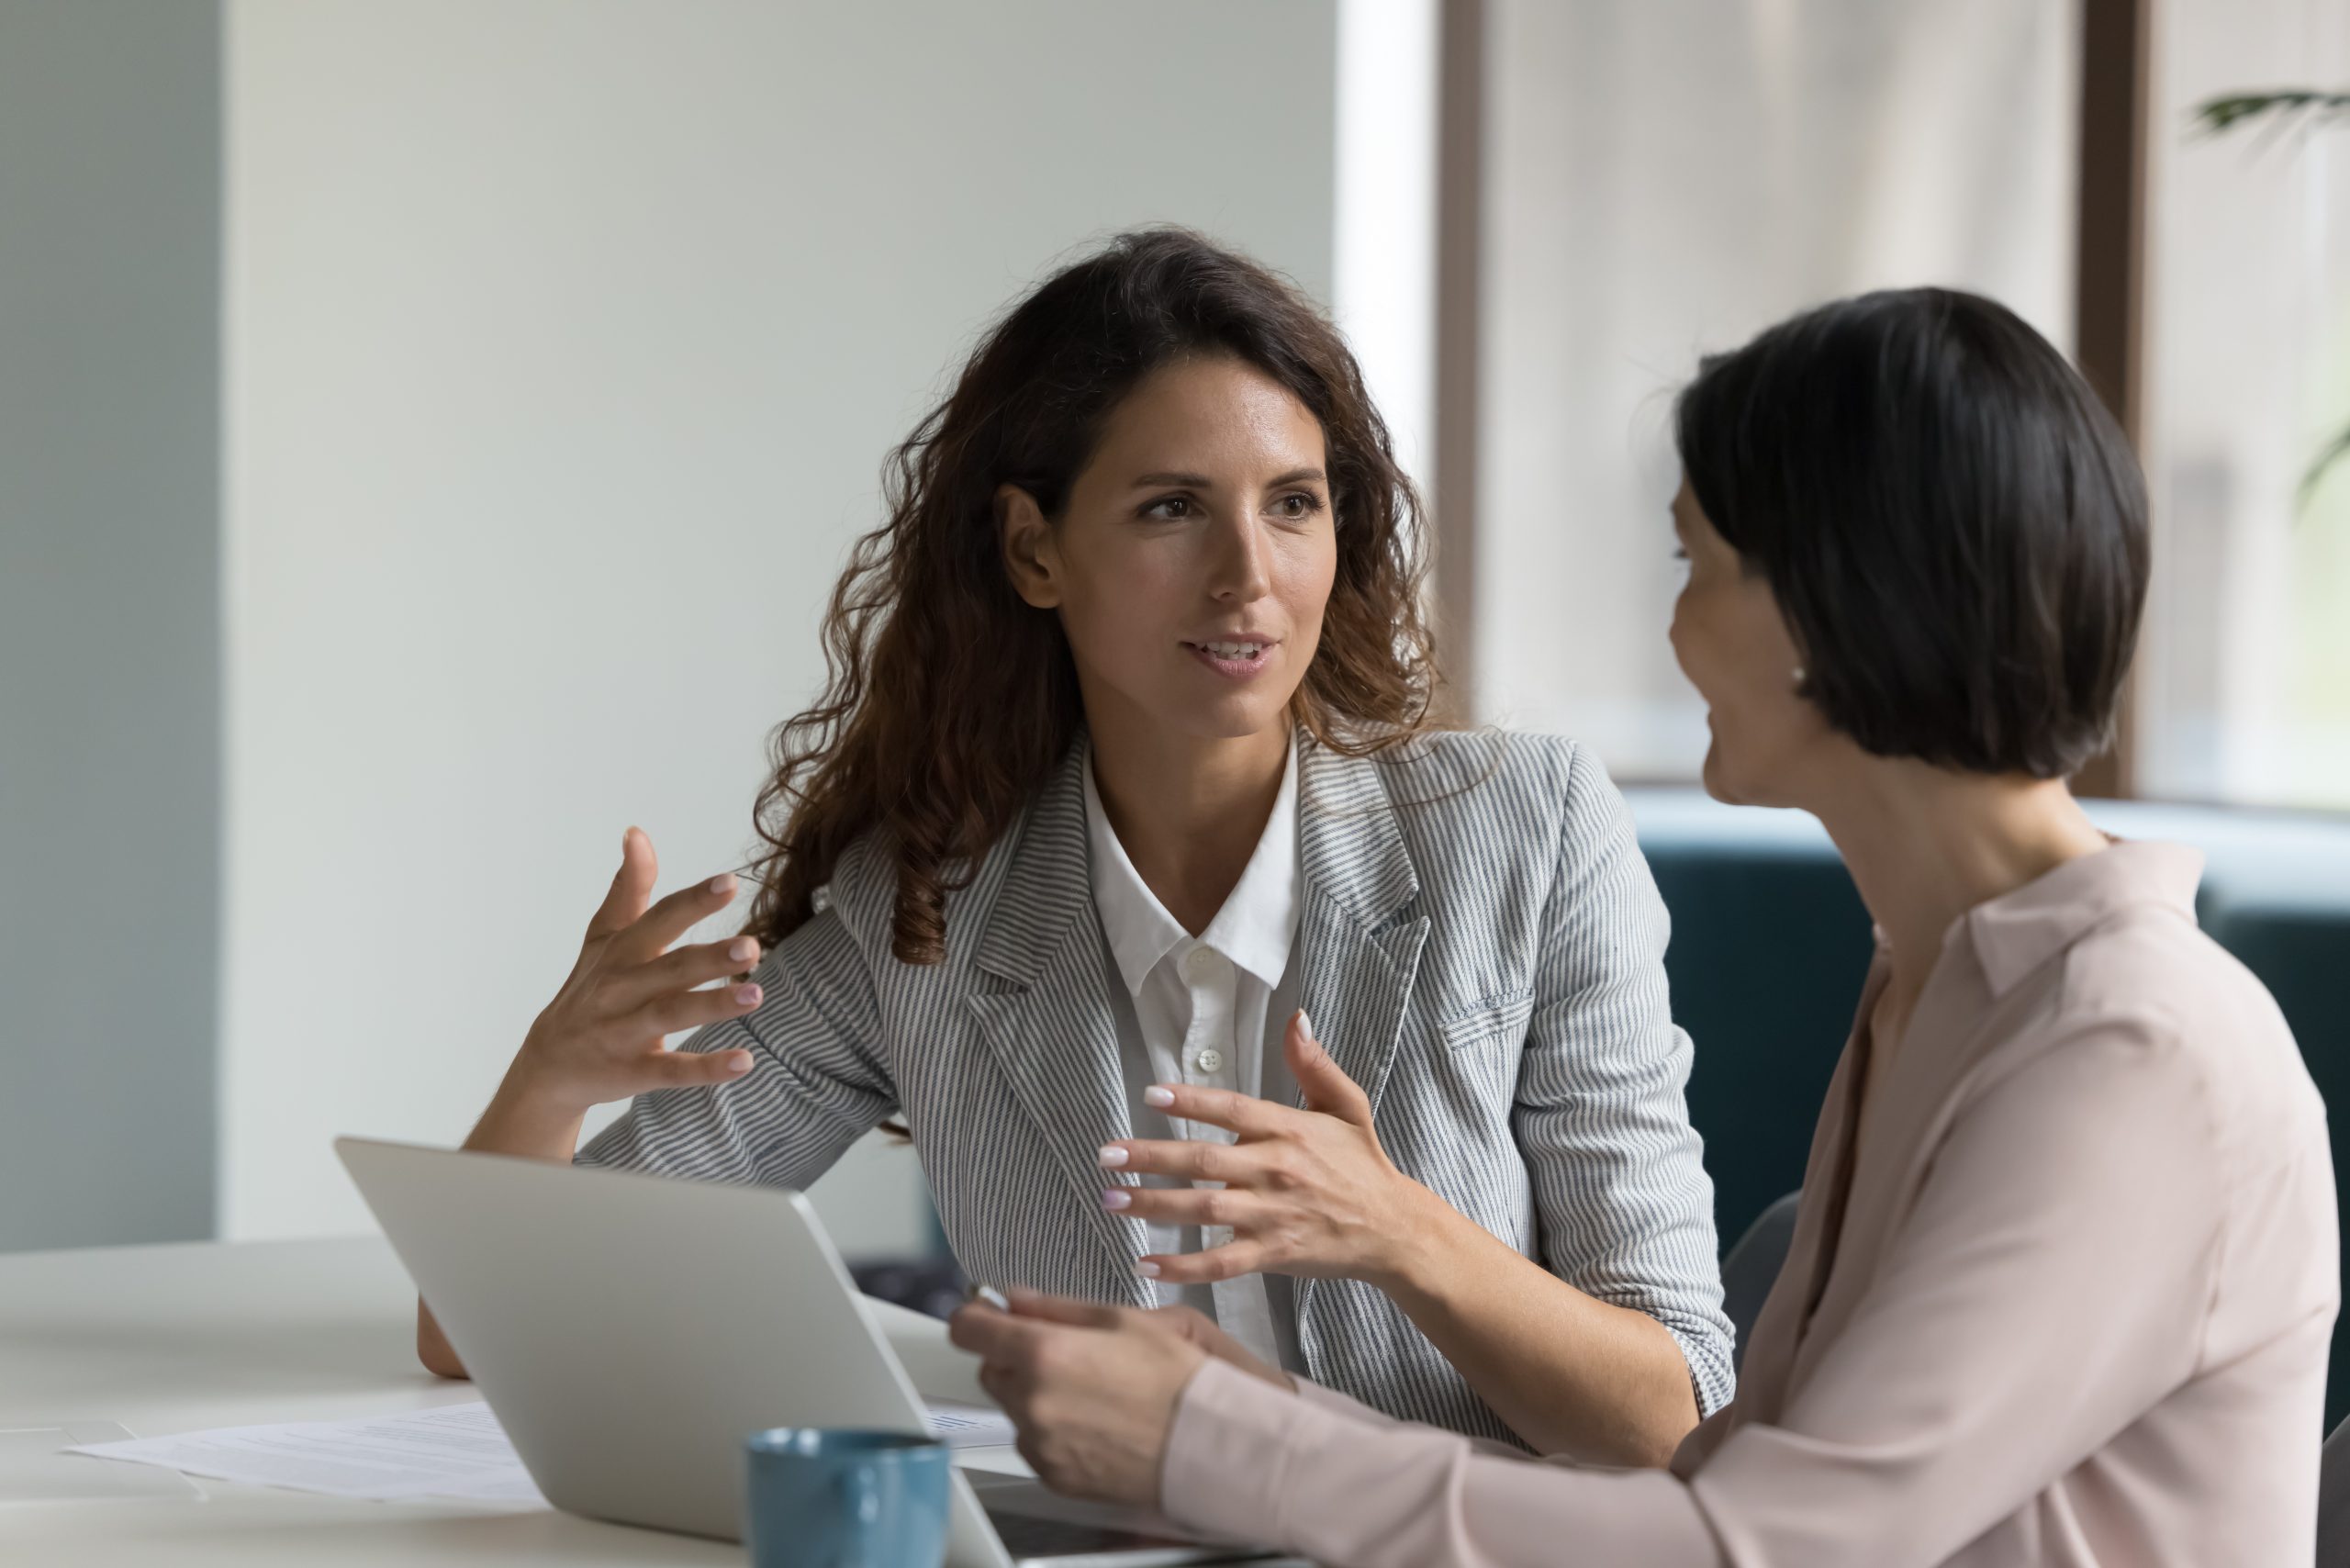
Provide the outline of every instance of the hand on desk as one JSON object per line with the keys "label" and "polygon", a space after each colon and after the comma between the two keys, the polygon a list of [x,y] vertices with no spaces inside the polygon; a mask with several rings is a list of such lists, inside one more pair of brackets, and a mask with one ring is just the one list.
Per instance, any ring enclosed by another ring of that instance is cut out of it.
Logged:
{"label": "hand on desk", "polygon": [[1359,1279],[1384,1288],[1411,1261],[1422,1220],[1440,1224],[1453,1215],[1433,1193],[1395,1169],[1378,1140],[1368,1098],[1319,1045],[1303,1011],[1292,1015],[1282,1046],[1306,1106],[1302,1110],[1226,1091],[1179,1084],[1155,1087],[1146,1096],[1174,1118],[1208,1124],[1237,1134],[1236,1144],[1125,1139],[1102,1148],[1104,1169],[1223,1182],[1223,1188],[1110,1188],[1102,1194],[1105,1206],[1163,1223],[1230,1227],[1232,1241],[1192,1254],[1147,1256],[1139,1262],[1148,1277],[1185,1283],[1219,1281],[1254,1272]]}
{"label": "hand on desk", "polygon": [[1147,1312],[1015,1290],[1009,1292],[1010,1313],[974,1300],[949,1320],[952,1343],[981,1357],[979,1382],[1019,1428],[1018,1450],[1046,1484],[1065,1494],[1156,1506],[1167,1433],[1183,1389],[1202,1363],[1215,1357],[1289,1391],[1295,1387],[1288,1376],[1248,1353],[1203,1316],[1184,1306]]}

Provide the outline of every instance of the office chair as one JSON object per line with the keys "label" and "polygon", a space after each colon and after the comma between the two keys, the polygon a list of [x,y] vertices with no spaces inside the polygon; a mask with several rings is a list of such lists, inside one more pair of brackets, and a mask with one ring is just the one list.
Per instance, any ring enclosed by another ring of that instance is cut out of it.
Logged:
{"label": "office chair", "polygon": [[1800,1191],[1787,1193],[1772,1203],[1752,1223],[1723,1260],[1724,1309],[1737,1332],[1733,1350],[1734,1367],[1740,1366],[1754,1323],[1786,1259],[1795,1229]]}

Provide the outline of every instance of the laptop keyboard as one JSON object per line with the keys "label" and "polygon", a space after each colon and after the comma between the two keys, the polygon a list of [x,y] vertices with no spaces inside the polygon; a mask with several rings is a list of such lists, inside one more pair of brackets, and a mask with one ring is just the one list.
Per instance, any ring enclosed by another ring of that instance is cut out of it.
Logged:
{"label": "laptop keyboard", "polygon": [[1171,1538],[1007,1511],[996,1511],[990,1516],[1009,1553],[1016,1560],[1036,1557],[1081,1556],[1126,1551],[1175,1549],[1200,1550],[1193,1544]]}

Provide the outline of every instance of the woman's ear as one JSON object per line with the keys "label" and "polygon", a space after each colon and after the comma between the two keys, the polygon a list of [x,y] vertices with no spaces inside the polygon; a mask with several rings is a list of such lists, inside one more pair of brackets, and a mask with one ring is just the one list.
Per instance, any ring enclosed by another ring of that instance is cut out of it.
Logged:
{"label": "woman's ear", "polygon": [[1024,488],[1005,483],[995,493],[994,505],[1002,555],[1015,591],[1031,607],[1048,610],[1059,607],[1062,589],[1055,532],[1034,499]]}

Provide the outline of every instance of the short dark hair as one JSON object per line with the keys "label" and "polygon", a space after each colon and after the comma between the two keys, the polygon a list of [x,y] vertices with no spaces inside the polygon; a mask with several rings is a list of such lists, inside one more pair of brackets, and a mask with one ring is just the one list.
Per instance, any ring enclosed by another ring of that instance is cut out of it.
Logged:
{"label": "short dark hair", "polygon": [[1805,660],[1804,693],[1867,752],[1976,772],[2065,778],[2109,745],[2147,587],[2149,548],[2143,479],[2133,454],[2098,397],[2046,341],[2004,306],[1962,291],[1920,288],[1866,294],[1812,309],[1774,326],[1735,353],[1708,358],[1677,401],[1676,436],[1686,481],[1713,528],[1768,580]]}

